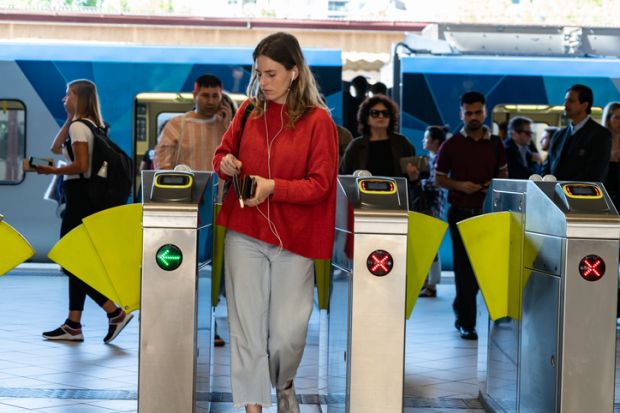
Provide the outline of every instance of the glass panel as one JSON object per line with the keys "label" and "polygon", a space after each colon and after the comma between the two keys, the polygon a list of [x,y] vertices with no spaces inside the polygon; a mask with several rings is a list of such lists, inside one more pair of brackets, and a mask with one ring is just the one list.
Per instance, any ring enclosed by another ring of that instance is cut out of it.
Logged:
{"label": "glass panel", "polygon": [[25,133],[26,125],[25,121],[26,113],[25,108],[22,102],[14,100],[0,100],[0,184],[16,184],[22,181],[24,177],[24,173],[22,163],[25,156]]}

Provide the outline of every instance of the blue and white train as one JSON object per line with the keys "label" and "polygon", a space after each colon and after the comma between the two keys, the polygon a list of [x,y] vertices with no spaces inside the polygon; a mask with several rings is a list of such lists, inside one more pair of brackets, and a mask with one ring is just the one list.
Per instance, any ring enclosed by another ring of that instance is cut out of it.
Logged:
{"label": "blue and white train", "polygon": [[[203,73],[213,73],[222,79],[225,91],[240,96],[245,92],[250,77],[252,61],[252,48],[158,47],[115,45],[3,43],[0,48],[0,212],[6,221],[26,237],[36,250],[35,261],[45,261],[48,252],[58,239],[60,223],[55,203],[43,199],[53,177],[24,172],[22,162],[30,156],[43,157],[52,156],[49,149],[53,138],[67,117],[62,102],[68,81],[80,78],[90,79],[97,84],[104,118],[110,126],[110,135],[138,164],[145,151],[155,143],[158,127],[164,116],[185,111],[192,106],[187,93],[193,91],[193,80]],[[306,58],[330,107],[335,121],[341,124],[342,108],[341,78],[342,74],[342,63],[340,50],[305,50]]]}
{"label": "blue and white train", "polygon": [[[395,85],[400,84],[401,130],[411,141],[418,153],[423,153],[422,140],[425,129],[430,125],[448,125],[453,133],[463,128],[460,118],[459,97],[472,89],[481,92],[486,96],[488,113],[487,122],[496,132],[500,123],[508,121],[511,116],[521,115],[532,118],[538,139],[546,126],[564,126],[566,122],[563,115],[565,93],[570,86],[578,83],[587,85],[594,91],[593,117],[599,122],[603,106],[612,101],[620,101],[620,60],[616,58],[495,56],[487,55],[440,55],[419,54],[401,57],[399,70],[395,75]],[[444,269],[452,269],[450,237],[445,237],[440,252]]]}

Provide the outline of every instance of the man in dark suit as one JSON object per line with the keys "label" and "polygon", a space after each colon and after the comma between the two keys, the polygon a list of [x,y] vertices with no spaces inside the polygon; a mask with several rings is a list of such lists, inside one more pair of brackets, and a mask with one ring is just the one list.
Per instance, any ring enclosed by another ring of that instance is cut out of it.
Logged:
{"label": "man in dark suit", "polygon": [[508,167],[508,176],[512,179],[527,179],[532,175],[538,173],[541,160],[538,152],[532,150],[536,147],[530,144],[533,133],[532,128],[532,120],[528,118],[518,116],[511,119],[507,127],[507,136],[503,142],[505,150]]}
{"label": "man in dark suit", "polygon": [[570,121],[568,126],[558,131],[553,135],[549,149],[548,155],[543,165],[542,174],[553,174],[558,180],[575,181],[588,181],[603,182],[606,176],[611,150],[611,136],[608,130],[591,119],[590,115],[593,102],[593,94],[591,88],[577,83],[567,90],[565,98],[565,114]]}

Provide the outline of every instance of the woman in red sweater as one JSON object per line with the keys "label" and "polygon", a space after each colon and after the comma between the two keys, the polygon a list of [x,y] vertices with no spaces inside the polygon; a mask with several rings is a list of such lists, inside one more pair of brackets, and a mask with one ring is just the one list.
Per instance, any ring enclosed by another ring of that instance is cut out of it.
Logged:
{"label": "woman in red sweater", "polygon": [[[213,162],[215,170],[222,179],[236,178],[241,183],[243,176],[251,176],[256,182],[255,194],[241,202],[232,188],[227,195],[216,223],[228,227],[225,243],[225,272],[231,348],[231,374],[233,401],[236,406],[244,406],[248,413],[262,412],[262,406],[271,407],[271,384],[277,389],[278,413],[299,413],[293,381],[304,350],[308,321],[312,310],[314,281],[313,258],[327,259],[331,257],[334,234],[338,146],[337,129],[321,99],[296,37],[286,33],[277,33],[264,38],[253,52],[254,65],[248,90],[251,100],[242,104],[216,152]],[[253,107],[244,125],[243,118],[249,103]]]}

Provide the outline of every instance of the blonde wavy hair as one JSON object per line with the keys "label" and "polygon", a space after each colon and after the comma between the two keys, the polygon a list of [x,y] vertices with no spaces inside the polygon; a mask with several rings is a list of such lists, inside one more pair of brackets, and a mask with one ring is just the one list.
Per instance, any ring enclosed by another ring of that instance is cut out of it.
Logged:
{"label": "blonde wavy hair", "polygon": [[76,108],[75,119],[82,118],[87,118],[93,121],[97,125],[101,127],[105,127],[103,118],[101,113],[99,100],[96,85],[92,81],[85,79],[78,79],[68,83],[67,86],[76,96]]}
{"label": "blonde wavy hair", "polygon": [[286,101],[286,106],[289,119],[288,127],[292,128],[298,120],[315,107],[319,107],[328,110],[322,99],[313,76],[306,62],[298,40],[290,33],[279,32],[266,37],[258,44],[253,53],[253,65],[251,78],[248,86],[247,93],[254,101],[254,108],[252,114],[255,118],[264,115],[266,99],[260,87],[256,66],[257,57],[264,56],[283,65],[288,71],[297,66],[298,74],[292,82]]}

